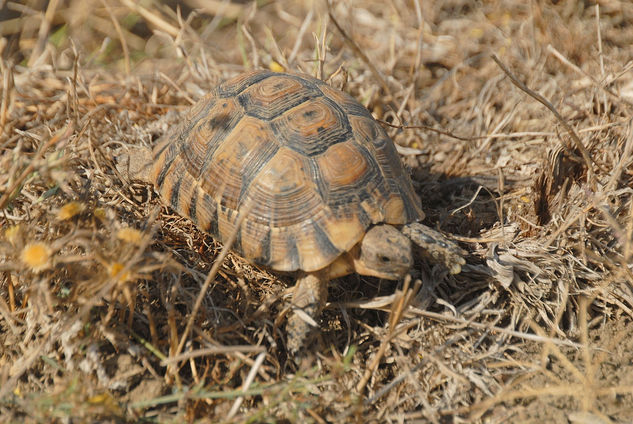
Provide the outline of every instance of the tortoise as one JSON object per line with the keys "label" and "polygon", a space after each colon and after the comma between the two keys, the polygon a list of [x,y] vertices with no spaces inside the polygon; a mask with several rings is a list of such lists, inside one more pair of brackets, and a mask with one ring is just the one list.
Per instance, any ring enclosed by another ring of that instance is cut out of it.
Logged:
{"label": "tortoise", "polygon": [[[223,82],[191,108],[182,121],[164,136],[152,150],[140,148],[128,154],[127,173],[132,177],[151,182],[164,203],[219,241],[224,243],[236,232],[232,250],[250,262],[278,272],[294,273],[297,279],[291,304],[293,312],[287,320],[288,348],[293,356],[304,348],[326,301],[329,280],[352,273],[394,280],[404,277],[413,264],[411,240],[431,259],[445,264],[451,274],[459,273],[464,262],[462,249],[438,232],[420,223],[425,217],[420,201],[400,160],[393,142],[369,111],[348,94],[333,88],[321,80],[301,74],[252,71]],[[241,226],[236,228],[239,212],[245,213]]]}

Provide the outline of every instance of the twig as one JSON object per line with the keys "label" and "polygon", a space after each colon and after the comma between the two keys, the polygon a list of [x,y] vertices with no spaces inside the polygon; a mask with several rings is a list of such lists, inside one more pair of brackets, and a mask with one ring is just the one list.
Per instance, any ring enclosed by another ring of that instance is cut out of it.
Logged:
{"label": "twig", "polygon": [[173,363],[194,358],[212,355],[229,354],[240,352],[241,353],[265,353],[266,349],[262,346],[254,345],[233,345],[229,346],[215,346],[181,354],[162,359],[161,364],[163,367]]}
{"label": "twig", "polygon": [[131,69],[129,52],[126,40],[123,34],[122,30],[107,1],[105,0],[100,0],[102,4],[105,8],[108,13],[116,31],[119,37],[124,56],[125,64],[125,72],[129,77]]}
{"label": "twig", "polygon": [[67,112],[69,120],[70,118],[71,108],[74,112],[74,122],[78,124],[80,120],[79,115],[79,104],[77,88],[78,75],[79,65],[79,54],[75,46],[74,42],[71,42],[72,49],[73,53],[73,75],[71,83],[72,93],[72,109],[70,106],[71,101],[69,96],[68,102],[69,104],[68,110]]}
{"label": "twig", "polygon": [[226,241],[220,253],[214,262],[214,263],[201,288],[191,313],[184,332],[181,337],[180,342],[175,352],[170,357],[176,356],[180,354],[191,331],[197,314],[201,306],[207,291],[212,281],[214,281],[216,275],[225,258],[228,254],[230,249],[235,241],[242,223],[252,207],[253,203],[249,202],[242,207],[240,213],[237,218],[234,230]]}
{"label": "twig", "polygon": [[[598,42],[598,54],[600,66],[601,76],[602,81],[606,80],[605,79],[604,58],[602,46],[602,41],[600,25],[600,7],[598,2],[595,6],[596,15],[595,13],[596,21],[597,40]],[[603,92],[602,95],[603,107],[603,111],[605,114],[607,110],[607,102],[606,97]]]}
{"label": "twig", "polygon": [[168,34],[173,37],[179,36],[180,32],[179,28],[176,27],[169,23],[160,16],[143,7],[135,2],[131,0],[120,0],[125,6],[134,11],[140,15],[150,23]]}
{"label": "twig", "polygon": [[162,72],[159,72],[159,76],[169,84],[175,89],[192,105],[196,103],[196,101],[189,96],[177,83],[172,80],[169,76]]}
{"label": "twig", "polygon": [[490,136],[479,136],[469,137],[459,136],[454,134],[447,131],[440,130],[429,126],[423,125],[412,125],[392,124],[383,120],[378,119],[377,121],[382,124],[390,127],[399,129],[404,130],[416,129],[420,129],[432,131],[443,135],[463,141],[470,141],[480,139],[488,138]]}
{"label": "twig", "polygon": [[241,24],[240,29],[243,34],[248,41],[250,45],[252,53],[252,65],[254,69],[260,68],[260,60],[255,41],[253,37],[247,29],[245,24]]}
{"label": "twig", "polygon": [[13,92],[13,65],[7,62],[3,61],[0,69],[3,73],[2,90],[2,100],[0,106],[0,135],[5,132],[5,127],[8,117],[10,113],[11,99],[11,95]]}
{"label": "twig", "polygon": [[51,0],[48,5],[39,29],[37,42],[28,61],[28,66],[33,67],[45,50],[50,28],[57,8],[59,4],[59,0]]}
{"label": "twig", "polygon": [[362,393],[385,353],[391,341],[404,332],[417,325],[417,322],[411,321],[394,331],[390,332],[382,342],[372,361],[365,370],[365,372],[362,378],[357,385],[356,389],[358,393]]}
{"label": "twig", "polygon": [[[19,332],[15,325],[14,319],[11,314],[9,306],[1,296],[0,298],[0,314],[14,336],[18,336]],[[10,273],[6,271],[5,275],[10,275]]]}
{"label": "twig", "polygon": [[[463,141],[473,141],[491,138],[492,139],[516,138],[525,137],[549,137],[557,134],[554,132],[524,131],[521,132],[503,133],[490,134],[479,136],[472,136],[468,137],[454,134],[450,132],[424,125],[411,125],[393,124],[377,118],[377,121],[383,125],[402,130],[411,130],[418,129],[430,131]],[[626,124],[630,121],[628,119],[621,122],[611,122],[611,123],[584,128],[578,131],[578,133],[584,133],[601,130],[612,127]]]}
{"label": "twig", "polygon": [[296,36],[296,39],[290,54],[288,57],[287,63],[292,66],[298,54],[300,47],[302,46],[303,38],[313,17],[313,9],[311,8],[305,18]]}
{"label": "twig", "polygon": [[317,65],[317,73],[316,77],[319,79],[324,79],[323,72],[323,67],[326,59],[327,51],[326,45],[327,31],[327,20],[325,20],[323,24],[322,32],[320,38],[316,33],[312,33],[315,39],[315,46],[316,44],[315,52],[316,56],[315,60]]}
{"label": "twig", "polygon": [[580,338],[582,346],[581,352],[584,366],[584,374],[586,379],[586,383],[589,390],[584,390],[582,398],[582,404],[583,410],[592,410],[595,403],[595,394],[592,389],[595,387],[594,372],[594,367],[592,361],[592,356],[589,342],[588,327],[587,309],[590,303],[589,297],[584,296],[580,296],[578,308],[578,319],[580,334]]}
{"label": "twig", "polygon": [[225,0],[189,0],[185,2],[192,8],[200,10],[219,19],[237,19],[241,16],[248,5],[247,3],[242,4]]}
{"label": "twig", "polygon": [[[338,23],[331,10],[331,5],[328,1],[328,15],[348,45],[368,67],[376,79],[380,84],[385,93],[388,94],[392,100],[393,96],[385,80],[373,63],[361,49],[358,45],[343,29]],[[395,110],[398,110],[396,106]]]}
{"label": "twig", "polygon": [[382,359],[391,341],[404,332],[413,326],[418,324],[414,321],[410,322],[397,329],[397,327],[405,312],[409,307],[412,300],[420,289],[421,283],[418,279],[410,290],[411,276],[406,276],[402,290],[396,298],[394,303],[392,303],[392,308],[389,319],[389,331],[387,335],[382,341],[378,351],[375,355],[372,361],[366,369],[363,376],[355,388],[359,393],[363,392],[372,375]]}
{"label": "twig", "polygon": [[[263,352],[258,355],[242,387],[242,391],[245,392],[249,389],[255,377],[265,358],[266,354],[267,353]],[[244,399],[243,395],[237,398],[234,402],[231,409],[228,414],[227,421],[234,417],[242,403]]]}
{"label": "twig", "polygon": [[509,70],[497,57],[495,54],[492,54],[492,58],[508,77],[509,77],[513,84],[530,96],[542,104],[550,110],[561,124],[567,131],[581,154],[585,163],[587,170],[587,178],[595,191],[597,189],[592,166],[593,163],[606,173],[599,164],[592,159],[589,153],[576,132],[550,102],[538,93],[530,89],[514,75]]}

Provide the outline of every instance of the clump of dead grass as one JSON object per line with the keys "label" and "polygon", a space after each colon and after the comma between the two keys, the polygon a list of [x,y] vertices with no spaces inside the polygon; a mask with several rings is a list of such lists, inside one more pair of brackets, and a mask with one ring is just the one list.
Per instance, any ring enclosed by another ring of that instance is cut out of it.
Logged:
{"label": "clump of dead grass", "polygon": [[[583,3],[501,2],[475,6],[468,2],[335,2],[179,3],[179,8],[105,0],[98,2],[32,2],[6,5],[16,13],[1,25],[4,52],[0,117],[0,257],[0,341],[0,414],[9,420],[48,421],[70,416],[87,420],[135,421],[139,419],[257,421],[281,418],[294,421],[569,421],[626,422],[632,418],[631,319],[633,315],[633,170],[629,47],[633,36],[622,24],[633,12],[624,2],[588,7]],[[178,117],[178,113],[221,79],[245,68],[295,69],[320,76],[355,96],[385,123],[410,168],[428,216],[426,223],[453,234],[471,254],[462,274],[448,277],[441,270],[420,262],[413,272],[413,283],[402,287],[352,276],[333,285],[323,324],[322,351],[313,367],[295,369],[285,358],[282,312],[293,281],[256,268],[230,254],[211,269],[222,247],[161,205],[150,188],[119,175],[114,159],[133,144],[151,145]]]}

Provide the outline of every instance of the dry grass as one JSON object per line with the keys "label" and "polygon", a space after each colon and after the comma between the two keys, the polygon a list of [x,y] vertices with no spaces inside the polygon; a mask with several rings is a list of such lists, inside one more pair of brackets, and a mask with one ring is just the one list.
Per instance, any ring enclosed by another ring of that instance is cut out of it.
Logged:
{"label": "dry grass", "polygon": [[[615,0],[596,6],[587,2],[499,1],[475,5],[468,1],[371,0],[326,2],[266,1],[229,3],[225,1],[27,0],[24,4],[0,0],[1,71],[0,152],[0,422],[93,422],[263,422],[538,422],[609,423],[633,421],[633,77],[631,56],[633,5]],[[229,254],[204,292],[200,291],[222,247],[163,206],[149,187],[131,183],[116,171],[114,158],[134,144],[150,145],[192,103],[217,82],[246,68],[297,69],[323,78],[359,99],[382,121],[400,148],[428,214],[426,222],[456,236],[470,256],[458,277],[419,262],[406,286],[351,275],[331,286],[317,361],[298,369],[286,358],[283,317],[293,278],[273,275]]]}

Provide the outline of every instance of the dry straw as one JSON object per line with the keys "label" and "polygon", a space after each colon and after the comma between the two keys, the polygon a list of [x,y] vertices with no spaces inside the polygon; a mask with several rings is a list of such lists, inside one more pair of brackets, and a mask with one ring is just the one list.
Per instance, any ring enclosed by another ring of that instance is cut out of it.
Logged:
{"label": "dry straw", "polygon": [[[287,0],[248,2],[182,0],[175,8],[168,2],[115,0],[2,2],[0,37],[2,91],[0,101],[0,208],[0,422],[47,422],[56,420],[258,422],[278,420],[325,422],[633,422],[633,347],[633,133],[630,120],[633,101],[630,18],[633,10],[628,2],[530,2],[410,1],[300,2]],[[447,277],[443,270],[419,260],[404,285],[351,276],[332,283],[313,361],[297,368],[285,353],[284,315],[295,278],[252,266],[161,204],[151,187],[120,175],[115,160],[134,145],[151,146],[180,119],[180,114],[222,79],[255,66],[314,74],[354,96],[378,119],[397,144],[427,214],[426,224],[455,235],[470,255],[461,275]]]}

